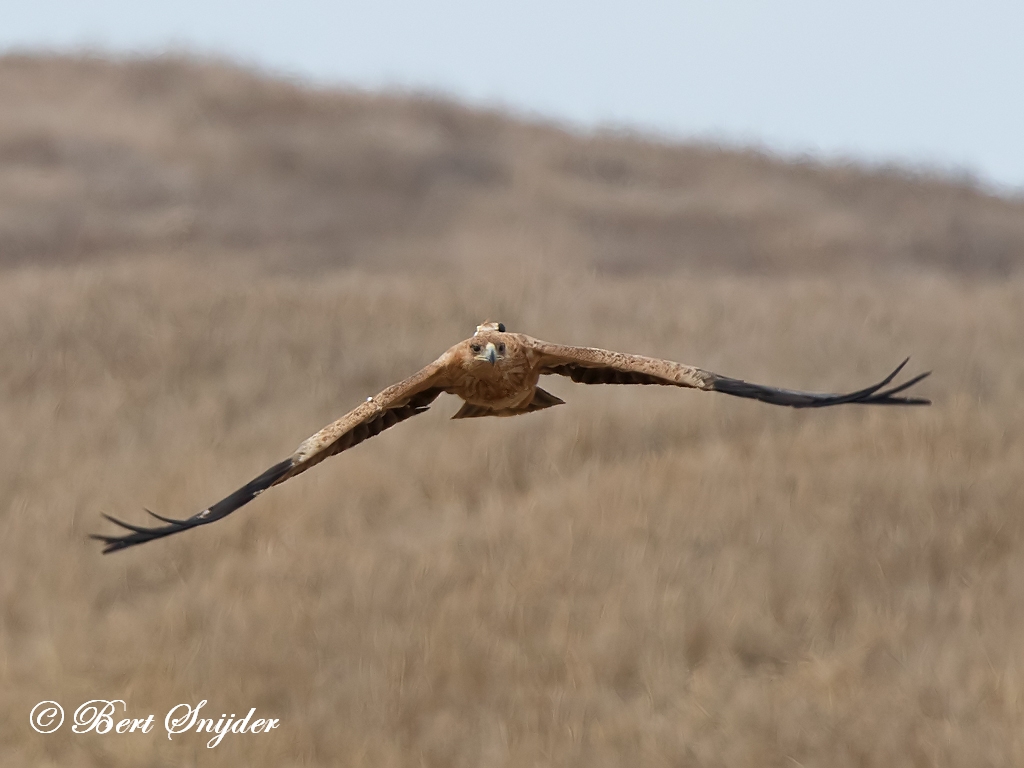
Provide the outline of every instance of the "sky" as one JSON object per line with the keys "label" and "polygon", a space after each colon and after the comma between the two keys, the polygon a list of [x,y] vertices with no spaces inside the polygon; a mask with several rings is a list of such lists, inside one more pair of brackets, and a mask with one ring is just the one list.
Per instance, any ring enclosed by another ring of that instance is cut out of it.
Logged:
{"label": "sky", "polygon": [[561,121],[572,127],[633,129],[667,138],[759,147],[784,154],[882,164],[896,162],[917,168],[971,176],[997,189],[1024,194],[1024,3],[1019,0],[860,0],[856,3],[813,0],[581,1],[392,0],[352,2],[237,0],[179,0],[152,4],[135,0],[0,0],[0,50],[100,51],[138,54],[191,51],[216,55],[317,84],[429,91],[468,102]]}

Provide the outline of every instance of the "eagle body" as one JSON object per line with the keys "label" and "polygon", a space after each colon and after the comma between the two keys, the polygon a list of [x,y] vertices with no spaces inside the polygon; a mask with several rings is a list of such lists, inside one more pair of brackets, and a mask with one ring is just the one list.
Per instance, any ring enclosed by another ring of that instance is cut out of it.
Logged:
{"label": "eagle body", "polygon": [[451,382],[444,392],[460,397],[465,404],[452,418],[464,418],[486,416],[511,416],[527,413],[564,402],[537,387],[541,373],[540,358],[527,342],[528,337],[494,330],[480,330],[472,338],[453,346],[437,363],[452,370]]}
{"label": "eagle body", "polygon": [[[445,354],[450,355],[453,372],[450,385],[444,391],[459,397],[467,403],[495,410],[516,409],[528,404],[532,399],[540,374],[539,369],[516,334],[499,334],[495,332],[480,334],[455,346]],[[486,353],[491,347],[496,351],[492,363]],[[481,353],[474,353],[470,345],[482,347]]]}
{"label": "eagle body", "polygon": [[839,395],[778,388],[748,382],[667,360],[595,348],[558,345],[522,334],[508,332],[503,324],[489,321],[479,325],[473,336],[455,345],[422,370],[374,395],[300,444],[295,452],[222,500],[187,519],[173,519],[150,513],[165,525],[147,528],[108,518],[129,532],[118,536],[93,535],[106,544],[104,552],[115,551],[219,520],[251,501],[262,492],[359,443],[415,415],[425,412],[442,393],[455,395],[464,402],[453,418],[502,417],[521,415],[564,403],[537,385],[542,375],[559,375],[584,384],[633,384],[670,386],[717,392],[802,409],[848,404],[894,405],[928,405],[928,399],[896,396],[929,375],[922,373],[901,384],[884,389],[907,363],[906,359],[879,384]]}

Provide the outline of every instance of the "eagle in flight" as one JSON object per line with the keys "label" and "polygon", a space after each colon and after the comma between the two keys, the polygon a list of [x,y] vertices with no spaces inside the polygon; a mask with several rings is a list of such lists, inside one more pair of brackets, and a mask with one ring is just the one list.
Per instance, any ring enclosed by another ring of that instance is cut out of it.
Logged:
{"label": "eagle in flight", "polygon": [[506,330],[504,324],[488,321],[478,327],[474,336],[455,345],[414,375],[381,391],[304,441],[290,457],[275,465],[222,500],[187,519],[171,519],[149,512],[164,525],[146,528],[104,516],[127,531],[121,535],[92,535],[105,544],[105,554],[220,520],[254,499],[260,493],[359,443],[415,415],[425,412],[442,392],[459,396],[464,402],[453,419],[489,416],[514,416],[548,408],[565,402],[536,385],[542,375],[558,374],[584,384],[635,384],[675,386],[727,394],[795,408],[809,408],[848,404],[896,405],[929,405],[929,399],[897,396],[930,374],[920,374],[902,384],[886,388],[905,365],[907,359],[878,384],[846,394],[813,393],[754,384],[666,360],[587,347],[562,346]]}

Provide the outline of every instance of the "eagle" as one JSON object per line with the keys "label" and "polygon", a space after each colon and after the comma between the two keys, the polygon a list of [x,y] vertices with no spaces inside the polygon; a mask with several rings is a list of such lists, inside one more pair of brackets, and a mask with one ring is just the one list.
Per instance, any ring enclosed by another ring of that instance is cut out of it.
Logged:
{"label": "eagle", "polygon": [[929,405],[928,398],[897,396],[930,374],[922,373],[901,384],[886,388],[908,362],[907,358],[883,380],[871,386],[842,395],[791,390],[755,384],[667,360],[594,348],[559,345],[507,330],[503,323],[488,321],[478,326],[473,336],[451,347],[433,362],[411,376],[381,391],[301,443],[293,454],[215,504],[186,519],[173,519],[145,510],[163,524],[155,527],[140,527],[104,514],[106,518],[126,531],[120,535],[91,535],[105,544],[105,554],[221,520],[270,488],[426,410],[443,393],[457,395],[464,402],[452,419],[517,416],[561,405],[565,401],[537,386],[541,375],[560,375],[583,384],[632,384],[674,386],[726,394],[794,408],[811,408],[850,404],[889,405]]}

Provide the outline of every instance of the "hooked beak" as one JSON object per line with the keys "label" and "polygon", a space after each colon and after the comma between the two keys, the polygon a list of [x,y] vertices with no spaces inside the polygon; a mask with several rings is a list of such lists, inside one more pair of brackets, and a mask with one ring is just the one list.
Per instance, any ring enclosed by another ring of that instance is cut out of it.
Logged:
{"label": "hooked beak", "polygon": [[493,365],[497,362],[497,351],[493,342],[489,342],[480,354],[476,356],[476,359],[483,361],[485,360],[489,362]]}

